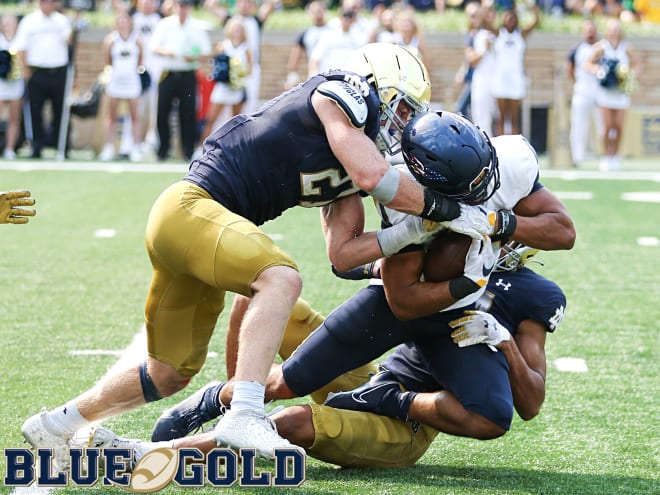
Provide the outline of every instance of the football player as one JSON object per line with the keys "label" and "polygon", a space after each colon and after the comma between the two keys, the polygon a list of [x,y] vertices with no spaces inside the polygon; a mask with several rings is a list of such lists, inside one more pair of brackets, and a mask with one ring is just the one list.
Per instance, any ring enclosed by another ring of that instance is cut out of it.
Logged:
{"label": "football player", "polygon": [[24,207],[34,206],[36,202],[29,191],[18,191],[0,192],[0,223],[23,224],[27,223],[31,217],[36,215],[36,211],[32,209],[25,209]]}
{"label": "football player", "polygon": [[[334,311],[281,367],[274,367],[268,382],[267,398],[277,399],[301,396],[320,390],[320,396],[332,390],[347,390],[344,374],[368,363],[401,343],[415,341],[421,356],[430,364],[429,374],[452,391],[461,408],[474,414],[482,425],[480,437],[500,435],[509,428],[513,410],[506,360],[502,352],[492,355],[480,348],[460,349],[451,344],[451,322],[463,317],[463,309],[472,309],[485,290],[476,282],[483,278],[484,263],[479,263],[469,276],[439,283],[425,281],[421,277],[425,253],[421,247],[412,247],[382,261],[383,284],[375,283],[364,289]],[[445,112],[438,114],[428,112],[415,117],[406,127],[403,136],[403,152],[412,174],[429,185],[435,180],[447,186],[446,177],[456,177],[451,168],[459,155],[465,164],[465,150],[477,156],[483,175],[494,175],[499,160],[499,189],[493,180],[464,182],[460,177],[453,183],[462,186],[444,193],[461,197],[463,201],[486,200],[485,206],[498,212],[498,228],[493,237],[496,243],[512,238],[538,249],[571,249],[575,239],[574,226],[563,204],[539,182],[537,155],[523,136],[501,136],[492,141],[493,152],[485,159],[475,151],[483,147],[477,135],[471,146],[458,145],[447,149],[448,143],[460,142],[472,132],[473,125],[461,117]],[[154,439],[172,438],[188,433],[221,411],[220,403],[228,404],[232,388],[217,384],[205,388],[183,403],[164,413],[154,431]],[[460,366],[483,370],[478,381],[467,379],[474,374],[454,375],[452,370]],[[296,326],[304,328],[306,321],[311,326],[321,320],[312,313],[301,311]],[[385,220],[402,220],[393,211],[381,208]],[[405,417],[409,402],[403,402],[399,416]],[[493,395],[500,397],[499,402],[482,400]]]}
{"label": "football player", "polygon": [[[398,467],[412,465],[423,455],[439,432],[484,439],[499,436],[475,414],[463,407],[454,394],[454,383],[451,379],[439,384],[429,372],[430,367],[414,345],[405,344],[398,346],[382,365],[364,367],[344,377],[343,385],[366,380],[366,385],[348,393],[331,394],[326,404],[335,402],[343,406],[351,406],[352,410],[337,409],[321,403],[326,393],[314,393],[316,404],[288,406],[270,416],[281,435],[293,443],[305,448],[310,455],[321,460],[346,467]],[[478,309],[452,322],[452,347],[458,345],[467,354],[472,345],[476,353],[494,354],[485,344],[494,346],[506,359],[511,392],[516,411],[522,419],[529,420],[537,415],[544,400],[546,364],[544,347],[547,333],[555,331],[563,317],[566,301],[563,291],[554,283],[523,265],[538,251],[513,241],[507,244],[484,293],[477,304]],[[99,428],[93,434],[92,443],[134,448],[139,458],[150,450],[161,447],[194,448],[207,452],[216,446],[212,431],[171,441],[149,442],[119,438],[107,429]],[[199,399],[218,387],[215,382],[204,388],[195,400],[203,406],[209,404]],[[210,412],[203,408],[188,408],[188,420],[192,420],[192,414],[202,414]],[[472,379],[480,373],[480,369],[470,369],[466,376]],[[492,397],[480,397],[479,402],[489,401]],[[463,365],[455,374],[464,373]],[[289,344],[293,344],[288,330]]]}
{"label": "football player", "polygon": [[[258,227],[294,206],[321,207],[330,261],[342,271],[395,253],[407,244],[425,239],[433,228],[421,218],[437,222],[451,221],[452,228],[469,232],[477,238],[492,229],[492,217],[420,185],[388,164],[380,150],[396,154],[405,122],[428,105],[430,97],[429,77],[423,64],[405,48],[385,43],[364,46],[348,65],[351,70],[319,74],[268,102],[254,114],[235,116],[206,139],[201,157],[193,161],[185,178],[166,189],[154,203],[145,232],[147,248],[154,272],[146,303],[145,316],[148,340],[148,358],[141,364],[102,380],[89,390],[56,409],[35,414],[23,423],[22,434],[35,448],[54,448],[56,469],[65,470],[69,465],[68,442],[75,431],[91,423],[177,393],[201,369],[207,354],[209,342],[228,291],[251,298],[241,325],[232,408],[215,427],[216,442],[238,448],[255,448],[260,456],[271,458],[275,448],[289,446],[266,419],[263,403],[266,379],[302,284],[295,262]],[[375,232],[364,232],[364,210],[360,190],[394,209],[411,213],[403,223]]]}

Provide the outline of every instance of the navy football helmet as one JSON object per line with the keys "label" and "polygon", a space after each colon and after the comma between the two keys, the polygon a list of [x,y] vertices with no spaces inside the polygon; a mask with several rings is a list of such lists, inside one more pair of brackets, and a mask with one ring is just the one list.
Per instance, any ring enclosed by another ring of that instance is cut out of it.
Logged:
{"label": "navy football helmet", "polygon": [[407,166],[418,182],[431,189],[453,199],[468,204],[481,204],[490,198],[500,186],[497,154],[488,136],[481,129],[466,118],[452,112],[425,112],[419,114],[409,121],[404,130],[401,143],[403,156]]}

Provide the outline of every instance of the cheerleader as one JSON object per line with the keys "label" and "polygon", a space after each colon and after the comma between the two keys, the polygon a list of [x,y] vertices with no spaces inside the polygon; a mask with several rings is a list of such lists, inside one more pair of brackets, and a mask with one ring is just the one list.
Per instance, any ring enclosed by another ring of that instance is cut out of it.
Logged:
{"label": "cheerleader", "polygon": [[[620,21],[613,18],[607,21],[604,37],[595,44],[591,57],[585,64],[587,70],[593,73],[603,81],[597,88],[596,103],[601,112],[602,122],[602,154],[600,164],[600,170],[616,170],[620,168],[620,161],[619,150],[626,110],[631,106],[631,100],[632,82],[639,70],[639,60],[625,41]],[[600,73],[608,62],[613,69],[616,85],[606,85],[607,74]]]}
{"label": "cheerleader", "polygon": [[[229,82],[216,82],[210,96],[210,104],[204,129],[200,138],[200,146],[203,141],[215,128],[215,122],[226,107],[231,106],[231,116],[238,115],[242,110],[246,101],[246,91],[245,84],[247,76],[251,73],[252,63],[252,55],[247,43],[246,32],[241,18],[230,18],[227,22],[224,29],[224,39],[217,44],[216,55],[225,54],[234,60],[230,63],[230,73],[234,73]],[[243,77],[237,77],[236,71],[241,71]],[[196,154],[200,153],[198,148]]]}
{"label": "cheerleader", "polygon": [[[6,106],[8,109],[8,119],[3,157],[8,160],[12,160],[16,158],[16,154],[15,150],[20,128],[21,118],[22,99],[25,87],[20,68],[12,67],[6,78],[0,78],[0,109]],[[12,48],[12,42],[15,36],[18,24],[18,19],[15,15],[4,14],[0,19],[0,50],[10,51]],[[12,56],[12,64],[16,64],[19,60],[17,56]]]}
{"label": "cheerleader", "polygon": [[140,142],[140,121],[138,113],[139,98],[142,92],[139,71],[142,67],[142,61],[143,45],[137,34],[133,32],[132,20],[128,12],[122,12],[117,15],[115,26],[115,30],[107,35],[103,43],[103,48],[106,64],[111,67],[110,78],[106,86],[105,91],[108,98],[108,112],[105,129],[105,145],[99,156],[100,161],[111,161],[115,156],[115,144],[117,129],[118,110],[121,102],[125,101],[128,105],[133,137],[133,144],[130,158],[132,162],[141,161]]}

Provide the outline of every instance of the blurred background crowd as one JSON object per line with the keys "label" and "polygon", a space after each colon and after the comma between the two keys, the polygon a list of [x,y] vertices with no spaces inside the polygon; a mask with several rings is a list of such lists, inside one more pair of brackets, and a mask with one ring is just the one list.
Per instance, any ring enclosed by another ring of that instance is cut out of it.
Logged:
{"label": "blurred background crowd", "polygon": [[[656,25],[660,32],[660,0],[411,0],[409,0],[191,0],[39,0],[35,2],[5,1],[0,3],[0,137],[2,159],[39,158],[51,148],[61,160],[70,157],[76,143],[72,136],[72,120],[81,119],[96,130],[93,145],[95,157],[103,161],[125,159],[133,162],[192,159],[199,154],[205,137],[232,115],[255,110],[263,100],[262,62],[270,56],[261,39],[273,12],[306,12],[306,26],[293,28],[285,72],[277,91],[287,90],[313,74],[342,66],[348,54],[368,42],[397,43],[415,52],[430,69],[437,64],[455,64],[452,109],[470,117],[491,136],[522,132],[521,110],[529,89],[525,59],[529,35],[542,27],[544,19],[582,19],[582,33],[565,55],[565,73],[572,83],[570,98],[570,141],[571,165],[580,167],[588,153],[599,152],[601,170],[618,169],[624,121],[643,63],[625,34],[628,25]],[[418,20],[429,12],[443,15],[450,11],[464,16],[462,32],[455,35],[465,40],[462,61],[431,60],[429,34]],[[104,67],[92,89],[79,86],[76,75],[78,34],[94,25],[100,12],[107,21],[95,52]],[[434,95],[446,94],[434,87]]]}

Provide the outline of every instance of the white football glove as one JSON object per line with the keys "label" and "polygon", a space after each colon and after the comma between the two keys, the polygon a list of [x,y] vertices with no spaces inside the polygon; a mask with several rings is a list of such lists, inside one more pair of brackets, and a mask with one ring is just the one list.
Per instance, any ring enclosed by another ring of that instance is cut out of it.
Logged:
{"label": "white football glove", "polygon": [[467,253],[464,268],[464,276],[476,283],[480,287],[484,287],[487,283],[498,257],[499,250],[494,251],[490,237],[487,236],[479,239],[473,239],[470,247]]}
{"label": "white football glove", "polygon": [[478,239],[484,236],[488,236],[493,233],[497,216],[496,212],[488,210],[481,206],[467,205],[459,203],[461,213],[456,219],[441,223],[447,228],[458,233],[464,234],[476,239]]}
{"label": "white football glove", "polygon": [[398,252],[405,247],[412,244],[422,244],[431,239],[433,235],[443,228],[442,224],[411,215],[407,215],[404,220],[395,225],[378,231],[377,236],[382,252],[386,256],[390,256]]}
{"label": "white football glove", "polygon": [[507,329],[497,321],[495,317],[488,313],[480,311],[466,310],[463,317],[449,322],[449,326],[456,329],[451,334],[452,340],[460,347],[464,347],[482,343],[489,345],[490,349],[497,353],[496,345],[502,342],[510,340],[511,335]]}

